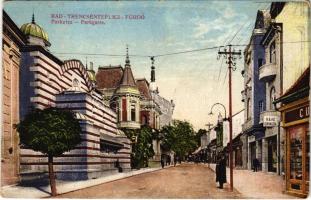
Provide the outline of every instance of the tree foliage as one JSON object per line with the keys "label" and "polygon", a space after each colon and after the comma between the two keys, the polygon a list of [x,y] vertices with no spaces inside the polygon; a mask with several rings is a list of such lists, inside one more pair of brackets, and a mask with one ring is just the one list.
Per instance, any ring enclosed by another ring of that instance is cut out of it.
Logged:
{"label": "tree foliage", "polygon": [[182,159],[185,155],[189,154],[195,150],[198,146],[196,135],[192,125],[189,122],[185,121],[174,120],[172,124],[173,125],[168,125],[163,127],[161,130],[162,134],[163,132],[164,137],[162,145],[164,149],[168,149],[173,151]]}
{"label": "tree foliage", "polygon": [[[152,144],[152,140],[154,139],[154,134],[149,126],[142,126],[141,129],[134,130],[130,130],[126,129],[124,131],[128,138],[132,139],[133,144],[132,147],[132,166],[133,168],[137,168],[146,167],[148,162],[148,159],[154,156],[154,152]],[[133,138],[137,138],[136,140]]]}
{"label": "tree foliage", "polygon": [[42,110],[36,109],[27,114],[24,119],[17,126],[17,130],[20,135],[20,140],[21,144],[36,151],[39,151],[46,155],[54,157],[62,155],[65,152],[69,151],[81,142],[80,134],[81,132],[81,128],[78,121],[75,117],[74,113],[68,110],[64,110],[56,108],[49,108]]}

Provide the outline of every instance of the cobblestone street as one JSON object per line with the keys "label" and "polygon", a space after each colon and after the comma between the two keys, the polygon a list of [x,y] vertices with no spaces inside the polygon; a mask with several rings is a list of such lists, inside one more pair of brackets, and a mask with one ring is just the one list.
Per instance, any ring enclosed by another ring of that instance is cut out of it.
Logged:
{"label": "cobblestone street", "polygon": [[157,171],[143,174],[107,183],[57,196],[56,198],[242,198],[241,194],[235,190],[234,192],[230,192],[227,184],[225,185],[223,190],[217,188],[215,181],[215,173],[206,167],[208,166],[192,164],[184,164],[174,167],[172,167]]}

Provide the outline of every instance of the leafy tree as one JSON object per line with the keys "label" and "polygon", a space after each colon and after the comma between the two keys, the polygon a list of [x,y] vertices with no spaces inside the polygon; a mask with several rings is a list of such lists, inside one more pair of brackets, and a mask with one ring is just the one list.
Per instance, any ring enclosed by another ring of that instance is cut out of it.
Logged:
{"label": "leafy tree", "polygon": [[43,110],[37,109],[33,110],[25,116],[25,117],[17,126],[17,130],[20,135],[20,143],[26,147],[33,149],[34,151],[38,151],[48,156],[48,163],[50,184],[52,193],[52,197],[57,195],[55,180],[55,177],[53,169],[53,158],[61,155],[65,152],[72,150],[77,145],[81,142],[81,136],[80,138],[81,128],[79,122],[75,117],[75,115],[72,111],[55,108],[51,107]]}
{"label": "leafy tree", "polygon": [[[133,142],[134,142],[132,148],[132,154],[131,158],[132,162],[132,167],[135,168],[146,167],[148,162],[148,159],[154,156],[154,152],[152,144],[152,140],[154,139],[155,135],[152,131],[152,129],[148,126],[142,126],[141,129],[135,130],[131,130],[125,129],[124,131],[128,138],[132,139]],[[137,137],[136,141],[133,140],[133,139]]]}
{"label": "leafy tree", "polygon": [[164,126],[161,130],[161,131],[164,135],[163,144],[162,146],[175,152],[178,157],[182,158],[186,155],[191,153],[192,152],[196,149],[198,145],[195,132],[194,133],[193,127],[189,122],[185,121],[174,120],[172,124],[173,125]]}

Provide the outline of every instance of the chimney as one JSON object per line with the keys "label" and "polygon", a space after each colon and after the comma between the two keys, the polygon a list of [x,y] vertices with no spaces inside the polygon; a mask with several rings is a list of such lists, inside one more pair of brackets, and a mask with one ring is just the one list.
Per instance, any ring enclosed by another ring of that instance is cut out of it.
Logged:
{"label": "chimney", "polygon": [[90,71],[93,71],[93,62],[90,62]]}

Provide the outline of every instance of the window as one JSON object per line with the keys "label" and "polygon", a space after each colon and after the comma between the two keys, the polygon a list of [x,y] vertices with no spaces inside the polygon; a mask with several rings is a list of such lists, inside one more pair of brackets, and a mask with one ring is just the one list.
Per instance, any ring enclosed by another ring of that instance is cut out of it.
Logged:
{"label": "window", "polygon": [[144,115],[142,115],[142,125],[146,125],[147,123],[147,117]]}
{"label": "window", "polygon": [[258,67],[261,67],[263,64],[263,60],[264,59],[260,58],[258,60]]}
{"label": "window", "polygon": [[136,113],[135,104],[132,104],[131,107],[131,121],[136,121]]}
{"label": "window", "polygon": [[274,102],[276,98],[275,89],[273,86],[270,91],[270,110],[274,110],[275,108],[273,102]]}
{"label": "window", "polygon": [[250,119],[250,113],[251,107],[250,102],[250,98],[248,98],[247,103],[247,119]]}
{"label": "window", "polygon": [[263,101],[259,101],[259,111],[260,113],[264,111],[263,106]]}
{"label": "window", "polygon": [[275,41],[273,41],[270,46],[270,63],[276,63],[276,52],[275,45]]}

